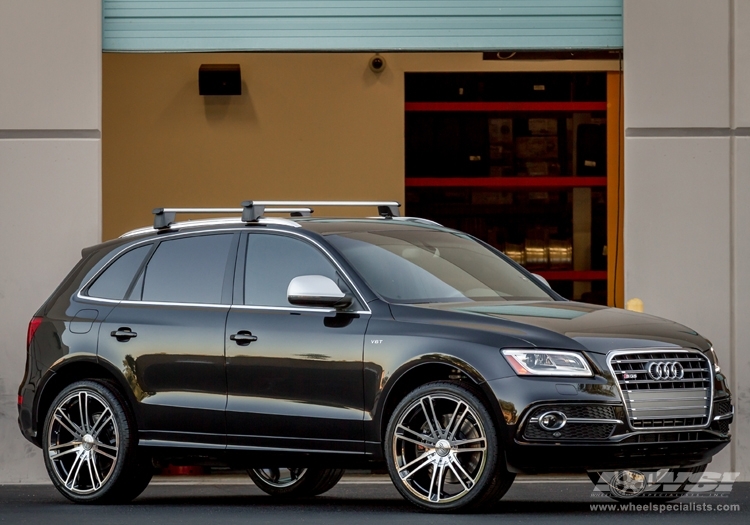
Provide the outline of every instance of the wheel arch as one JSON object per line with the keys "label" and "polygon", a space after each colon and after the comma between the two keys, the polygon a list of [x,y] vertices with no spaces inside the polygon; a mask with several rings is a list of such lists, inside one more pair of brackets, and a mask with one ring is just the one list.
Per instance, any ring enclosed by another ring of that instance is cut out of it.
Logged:
{"label": "wheel arch", "polygon": [[136,409],[137,404],[132,392],[121,373],[106,363],[99,360],[94,356],[70,358],[57,365],[54,369],[50,370],[48,378],[44,381],[34,409],[34,422],[36,430],[36,444],[41,447],[44,421],[51,405],[57,395],[69,385],[77,381],[90,380],[97,380],[106,381],[114,387],[117,391],[127,402],[127,408],[133,415],[139,428],[141,424],[139,415]]}
{"label": "wheel arch", "polygon": [[454,381],[467,387],[476,394],[485,405],[492,416],[499,435],[504,437],[506,424],[501,412],[499,403],[488,386],[483,376],[473,367],[462,360],[447,356],[428,356],[417,361],[405,365],[395,373],[383,392],[383,400],[377,414],[378,433],[381,443],[383,443],[388,422],[399,402],[411,391],[427,383],[444,380]]}

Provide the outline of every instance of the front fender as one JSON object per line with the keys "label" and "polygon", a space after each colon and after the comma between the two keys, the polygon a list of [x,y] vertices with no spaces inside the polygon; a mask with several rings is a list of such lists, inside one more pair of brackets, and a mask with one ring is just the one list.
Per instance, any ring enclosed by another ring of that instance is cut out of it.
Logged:
{"label": "front fender", "polygon": [[[411,385],[412,379],[423,375],[428,380],[447,379],[454,369],[470,380],[486,397],[498,423],[502,425],[499,406],[485,385],[487,381],[516,375],[499,352],[504,342],[507,346],[515,343],[497,340],[497,346],[479,342],[468,341],[456,333],[455,327],[406,323],[390,320],[380,320],[372,319],[365,338],[364,353],[366,440],[373,442],[380,442],[387,410],[394,404],[393,395],[402,395],[401,381],[405,380]],[[423,374],[429,367],[445,367],[445,372],[435,376],[432,372]]]}

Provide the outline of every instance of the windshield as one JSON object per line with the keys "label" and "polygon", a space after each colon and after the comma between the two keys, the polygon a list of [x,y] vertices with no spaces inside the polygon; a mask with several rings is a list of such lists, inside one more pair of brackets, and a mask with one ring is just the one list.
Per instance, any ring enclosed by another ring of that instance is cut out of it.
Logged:
{"label": "windshield", "polygon": [[465,301],[530,300],[552,300],[549,295],[499,256],[464,234],[439,231],[402,229],[386,231],[339,233],[326,236],[327,240],[345,257],[374,291],[388,301],[398,303],[419,303]]}

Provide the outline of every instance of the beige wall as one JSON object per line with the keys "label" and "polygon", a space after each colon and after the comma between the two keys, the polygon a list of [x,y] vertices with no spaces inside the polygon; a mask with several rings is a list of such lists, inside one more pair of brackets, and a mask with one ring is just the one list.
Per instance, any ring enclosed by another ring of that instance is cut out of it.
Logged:
{"label": "beige wall", "polygon": [[[404,71],[463,71],[615,69],[618,62],[515,62],[483,61],[481,53],[427,54],[385,54],[386,70],[378,75],[369,70],[368,61],[372,54],[273,54],[269,53],[195,54],[103,54],[103,236],[105,240],[151,222],[151,208],[165,206],[237,206],[244,199],[404,199]],[[243,95],[234,97],[199,97],[196,73],[201,63],[238,63],[242,67]]]}
{"label": "beige wall", "polygon": [[624,0],[625,78],[625,298],[642,298],[646,312],[686,324],[711,340],[730,379],[736,411],[732,444],[715,458],[709,470],[732,470],[741,472],[745,481],[750,475],[750,270],[750,239],[748,201],[750,195],[750,78],[750,0]]}

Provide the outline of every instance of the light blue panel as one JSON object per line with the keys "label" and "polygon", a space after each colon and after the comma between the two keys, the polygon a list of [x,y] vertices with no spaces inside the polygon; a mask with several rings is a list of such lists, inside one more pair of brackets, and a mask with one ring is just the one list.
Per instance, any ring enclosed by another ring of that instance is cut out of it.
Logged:
{"label": "light blue panel", "polygon": [[587,49],[622,49],[622,0],[379,0],[103,0],[103,47],[105,51],[434,51],[444,50],[467,51]]}

